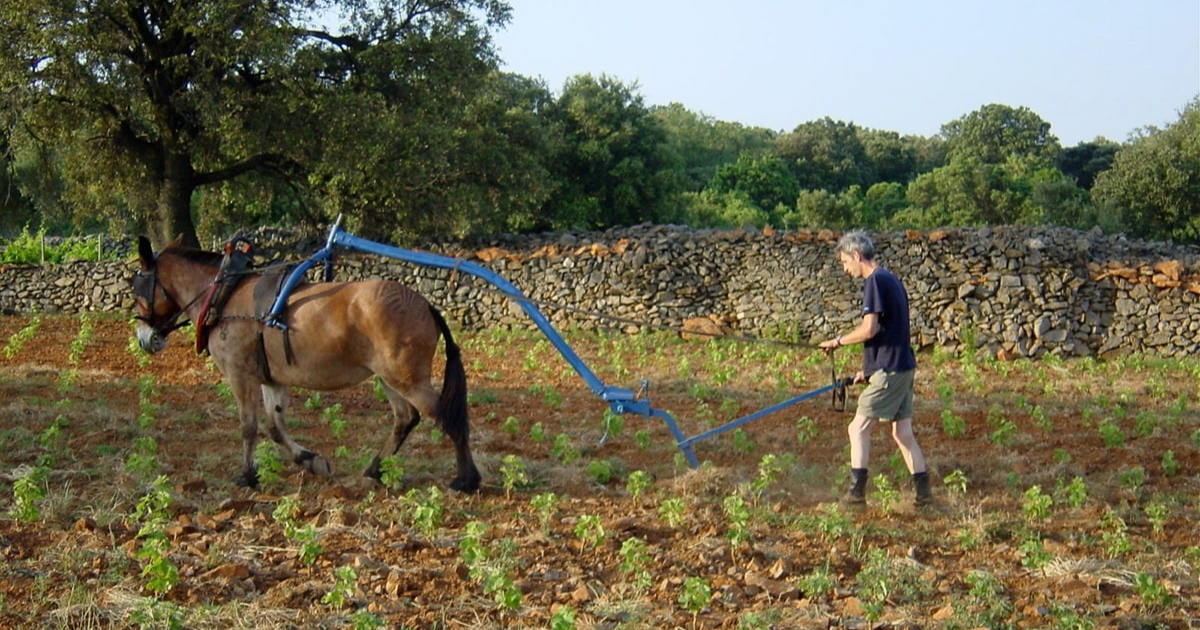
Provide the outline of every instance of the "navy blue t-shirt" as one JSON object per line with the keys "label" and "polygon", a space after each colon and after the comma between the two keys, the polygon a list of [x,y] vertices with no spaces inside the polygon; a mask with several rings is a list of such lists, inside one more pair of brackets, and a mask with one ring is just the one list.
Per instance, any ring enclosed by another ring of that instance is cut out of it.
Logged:
{"label": "navy blue t-shirt", "polygon": [[864,378],[877,371],[898,372],[916,369],[915,356],[911,346],[908,296],[904,287],[898,277],[881,267],[875,269],[865,280],[863,314],[875,313],[879,315],[880,330],[864,343]]}

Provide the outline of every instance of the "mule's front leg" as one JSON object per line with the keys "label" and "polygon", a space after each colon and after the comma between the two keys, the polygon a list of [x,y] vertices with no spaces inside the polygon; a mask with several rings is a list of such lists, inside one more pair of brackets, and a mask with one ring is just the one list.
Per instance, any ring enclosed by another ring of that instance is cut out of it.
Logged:
{"label": "mule's front leg", "polygon": [[328,460],[316,453],[294,442],[286,431],[284,424],[284,418],[287,407],[290,401],[290,394],[288,388],[281,386],[263,384],[262,389],[264,406],[268,417],[270,421],[269,432],[273,440],[288,451],[292,461],[312,473],[329,477],[333,475],[332,466]]}
{"label": "mule's front leg", "polygon": [[235,396],[240,419],[243,450],[243,466],[241,474],[233,480],[235,484],[241,487],[252,488],[258,488],[258,476],[255,455],[258,439],[258,423],[256,406],[249,392],[253,392],[253,385],[230,383]]}

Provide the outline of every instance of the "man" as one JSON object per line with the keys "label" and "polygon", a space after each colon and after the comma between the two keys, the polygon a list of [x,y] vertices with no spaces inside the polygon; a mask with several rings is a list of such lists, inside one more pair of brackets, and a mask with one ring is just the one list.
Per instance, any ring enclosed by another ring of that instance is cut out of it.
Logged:
{"label": "man", "polygon": [[843,502],[851,505],[865,505],[871,430],[878,421],[890,425],[893,437],[913,478],[916,505],[926,505],[932,500],[926,462],[912,430],[914,377],[916,362],[910,339],[909,305],[907,293],[899,278],[876,262],[874,243],[862,230],[856,230],[845,234],[835,249],[845,272],[852,277],[865,279],[862,320],[854,330],[821,343],[819,347],[829,352],[840,346],[863,343],[863,368],[855,376],[854,383],[866,382],[867,386],[858,399],[856,415],[848,428],[853,484]]}

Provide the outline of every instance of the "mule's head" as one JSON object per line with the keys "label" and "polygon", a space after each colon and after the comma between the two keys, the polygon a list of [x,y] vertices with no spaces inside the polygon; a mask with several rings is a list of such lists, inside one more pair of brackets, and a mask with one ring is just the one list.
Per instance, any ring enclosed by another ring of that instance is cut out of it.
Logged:
{"label": "mule's head", "polygon": [[182,308],[169,294],[158,277],[158,262],[148,238],[141,236],[138,242],[138,248],[140,269],[130,281],[131,287],[135,297],[136,318],[137,322],[136,335],[139,344],[144,351],[151,354],[161,351],[166,345],[167,335],[180,326],[177,322],[182,312]]}

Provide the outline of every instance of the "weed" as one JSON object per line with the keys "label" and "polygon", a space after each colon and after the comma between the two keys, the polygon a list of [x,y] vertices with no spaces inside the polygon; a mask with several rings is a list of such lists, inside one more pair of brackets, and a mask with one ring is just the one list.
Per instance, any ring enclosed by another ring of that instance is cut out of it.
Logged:
{"label": "weed", "polygon": [[622,544],[620,551],[622,561],[620,566],[621,572],[629,576],[631,580],[631,585],[636,593],[645,593],[653,584],[653,578],[648,568],[651,557],[647,549],[646,542],[635,536],[625,540]]}
{"label": "weed", "polygon": [[750,511],[740,494],[733,494],[724,498],[722,505],[728,520],[727,538],[731,541],[731,546],[734,551],[743,543],[748,541],[750,537],[749,527]]}
{"label": "weed", "polygon": [[817,435],[817,431],[815,421],[806,415],[800,417],[796,422],[796,434],[797,442],[801,445],[808,445]]}
{"label": "weed", "polygon": [[953,496],[961,498],[965,496],[968,485],[968,478],[961,470],[957,469],[942,479],[943,483]]}
{"label": "weed", "polygon": [[555,439],[551,449],[551,456],[555,459],[559,460],[565,464],[571,463],[580,458],[580,453],[573,445],[570,436],[564,433],[560,433]]}
{"label": "weed", "polygon": [[755,449],[755,445],[743,429],[739,427],[733,431],[733,444],[735,451],[745,454],[751,454]]}
{"label": "weed", "polygon": [[900,494],[893,484],[890,478],[884,474],[878,474],[872,479],[881,508],[886,513],[891,513],[898,501]]}
{"label": "weed", "polygon": [[42,322],[40,313],[34,313],[26,325],[9,337],[4,347],[3,352],[6,358],[11,359],[19,353],[26,343],[35,337]]}
{"label": "weed", "polygon": [[630,473],[626,483],[626,489],[630,494],[634,501],[638,501],[643,494],[653,486],[653,481],[650,475],[644,471],[637,470]]}
{"label": "weed", "polygon": [[1028,519],[1032,521],[1043,520],[1050,516],[1053,500],[1049,494],[1043,493],[1039,485],[1034,485],[1027,490],[1024,494],[1023,511]]}
{"label": "weed", "polygon": [[1131,551],[1133,546],[1127,532],[1127,526],[1124,520],[1110,508],[1101,519],[1102,532],[1101,536],[1105,551],[1110,558],[1117,558]]}
{"label": "weed", "polygon": [[142,523],[136,537],[142,541],[135,557],[144,562],[141,576],[146,578],[146,589],[160,597],[174,588],[179,578],[178,568],[169,561],[170,540],[164,530],[170,515],[169,511],[172,500],[169,482],[165,476],[158,476],[150,490],[138,502],[134,517]]}
{"label": "weed", "polygon": [[589,545],[594,548],[600,547],[606,539],[606,532],[603,527],[598,516],[592,515],[581,515],[576,524],[575,531],[576,537],[580,539],[585,545]]}
{"label": "weed", "polygon": [[613,474],[613,466],[611,461],[607,459],[596,459],[589,462],[587,468],[587,473],[593,480],[602,485],[605,485],[611,481]]}
{"label": "weed", "polygon": [[41,503],[46,497],[49,468],[41,465],[31,469],[13,482],[12,489],[14,504],[13,508],[9,511],[10,516],[21,522],[30,523],[41,520]]}
{"label": "weed", "polygon": [[965,435],[967,426],[965,419],[955,414],[951,409],[947,408],[942,411],[943,431],[946,436],[952,438],[959,438]]}
{"label": "weed", "polygon": [[276,445],[272,442],[263,440],[257,443],[254,454],[254,459],[260,484],[267,486],[277,484],[280,480],[283,467]]}
{"label": "weed", "polygon": [[322,410],[321,415],[322,419],[328,423],[330,427],[331,433],[334,439],[341,440],[348,423],[343,414],[343,407],[340,403],[336,403]]}
{"label": "weed", "polygon": [[443,495],[437,486],[430,486],[423,492],[415,488],[404,495],[414,527],[424,535],[429,538],[440,528],[445,510],[443,503]]}
{"label": "weed", "polygon": [[663,500],[659,507],[658,512],[659,516],[672,528],[677,528],[682,524],[687,507],[686,500],[680,497],[676,497]]}
{"label": "weed", "polygon": [[1125,436],[1119,425],[1112,418],[1104,418],[1098,424],[1098,430],[1106,447],[1111,448],[1117,448],[1123,446],[1125,442]]}
{"label": "weed", "polygon": [[833,576],[828,560],[822,567],[815,567],[807,574],[799,578],[798,586],[803,593],[810,598],[816,598],[825,596],[831,593],[837,585],[835,577]]}
{"label": "weed", "polygon": [[1170,509],[1165,505],[1157,502],[1146,505],[1144,511],[1152,527],[1152,532],[1157,535],[1162,534],[1170,515]]}
{"label": "weed", "polygon": [[967,603],[966,610],[970,611],[968,620],[964,627],[1009,628],[1008,622],[1015,610],[1013,603],[1007,598],[1003,582],[993,574],[985,571],[973,570],[963,580],[971,587],[966,595]]}
{"label": "weed", "polygon": [[512,454],[508,454],[504,458],[500,468],[502,479],[502,485],[505,491],[506,499],[511,497],[512,490],[528,485],[529,481],[526,471],[526,464],[519,456]]}
{"label": "weed", "polygon": [[[1086,504],[1088,497],[1088,492],[1086,483],[1082,478],[1077,476],[1070,482],[1061,488],[1061,492],[1064,496],[1064,502],[1072,508],[1081,508]],[[1059,483],[1062,483],[1060,478]]]}
{"label": "weed", "polygon": [[550,630],[575,630],[576,626],[576,612],[570,605],[561,605],[556,609],[551,618],[550,625]]}
{"label": "weed", "polygon": [[922,569],[917,565],[904,560],[891,560],[883,549],[871,549],[866,554],[856,578],[859,596],[864,605],[865,617],[871,621],[878,621],[887,603],[902,604],[918,601],[929,593],[932,587],[922,575]]}
{"label": "weed", "polygon": [[380,473],[380,483],[386,488],[394,491],[399,489],[402,485],[402,481],[405,471],[405,460],[403,456],[397,454],[393,454],[382,458],[379,465]]}
{"label": "weed", "polygon": [[543,533],[549,534],[549,521],[557,511],[559,498],[553,493],[543,493],[535,495],[531,500],[530,503],[538,515],[540,525]]}
{"label": "weed", "polygon": [[1180,466],[1172,450],[1168,450],[1162,454],[1161,466],[1164,475],[1168,477],[1173,477],[1178,474],[1180,470]]}
{"label": "weed", "polygon": [[320,602],[337,610],[341,610],[353,599],[357,592],[357,574],[353,567],[344,565],[335,568],[335,582],[330,591],[321,598]]}
{"label": "weed", "polygon": [[712,591],[708,581],[704,578],[699,576],[689,576],[684,581],[682,591],[677,601],[683,609],[692,613],[694,618],[707,606],[712,597]]}
{"label": "weed", "polygon": [[1037,532],[1030,532],[1029,536],[1021,545],[1018,550],[1022,557],[1021,564],[1027,568],[1033,570],[1037,570],[1044,566],[1053,558],[1052,554],[1046,551],[1042,538]]}
{"label": "weed", "polygon": [[1172,599],[1166,586],[1152,576],[1144,572],[1138,572],[1134,578],[1134,591],[1141,599],[1144,606],[1151,607],[1157,607],[1166,606],[1171,603]]}

